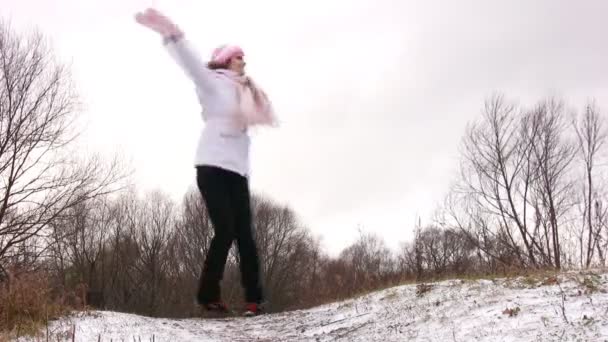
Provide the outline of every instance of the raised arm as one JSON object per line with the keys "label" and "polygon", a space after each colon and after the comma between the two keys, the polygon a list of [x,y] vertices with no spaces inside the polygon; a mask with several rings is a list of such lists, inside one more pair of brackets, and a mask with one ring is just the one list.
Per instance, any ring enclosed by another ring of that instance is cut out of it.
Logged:
{"label": "raised arm", "polygon": [[173,23],[170,19],[156,10],[148,8],[145,12],[136,14],[135,18],[138,23],[151,29],[160,34],[169,53],[182,68],[188,77],[198,86],[209,92],[213,89],[216,78],[214,74],[206,65],[191,46],[184,36],[184,34],[178,26]]}
{"label": "raised arm", "polygon": [[195,50],[187,40],[183,37],[171,38],[165,40],[166,47],[169,53],[176,61],[193,82],[206,91],[210,91],[214,88],[217,77],[214,72],[207,67],[207,66],[197,54]]}

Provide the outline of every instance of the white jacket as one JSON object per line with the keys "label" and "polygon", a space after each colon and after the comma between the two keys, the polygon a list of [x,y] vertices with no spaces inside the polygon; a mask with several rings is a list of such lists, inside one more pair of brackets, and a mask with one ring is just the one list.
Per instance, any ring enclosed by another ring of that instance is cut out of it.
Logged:
{"label": "white jacket", "polygon": [[208,165],[215,166],[235,172],[245,177],[249,177],[250,169],[249,155],[250,139],[246,128],[238,124],[237,115],[240,108],[237,102],[236,93],[237,89],[232,81],[208,68],[206,64],[198,57],[185,38],[181,38],[177,41],[170,41],[165,45],[171,56],[175,59],[195,85],[200,104],[203,108],[202,115],[205,124],[199,139],[195,157],[195,165]]}

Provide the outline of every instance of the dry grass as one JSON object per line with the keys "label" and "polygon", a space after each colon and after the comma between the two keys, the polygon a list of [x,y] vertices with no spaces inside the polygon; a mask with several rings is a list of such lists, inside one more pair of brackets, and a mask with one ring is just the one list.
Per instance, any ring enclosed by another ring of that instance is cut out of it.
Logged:
{"label": "dry grass", "polygon": [[426,293],[431,291],[433,287],[433,285],[425,284],[426,283],[421,283],[416,286],[416,295],[417,297],[421,297],[425,295]]}
{"label": "dry grass", "polygon": [[10,279],[10,281],[0,284],[0,342],[17,337],[26,335],[31,336],[40,333],[47,325],[49,321],[56,319],[68,313],[68,307],[53,299],[47,276],[41,272],[36,273],[23,273]]}

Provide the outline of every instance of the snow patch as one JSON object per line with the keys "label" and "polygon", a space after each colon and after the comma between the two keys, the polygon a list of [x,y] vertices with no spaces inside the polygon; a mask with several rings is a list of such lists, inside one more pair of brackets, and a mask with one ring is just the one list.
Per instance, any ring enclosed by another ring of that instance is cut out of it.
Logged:
{"label": "snow patch", "polygon": [[[313,309],[279,313],[250,318],[204,319],[161,319],[108,311],[97,311],[90,314],[78,313],[55,322],[49,327],[54,341],[71,341],[71,332],[74,328],[75,341],[215,341],[376,341],[545,341],[608,341],[608,273],[563,273],[558,278],[525,278],[485,280],[454,280],[425,284],[430,286],[421,292],[421,284],[399,286],[346,301],[322,306]],[[20,338],[22,342],[37,341],[32,338]]]}

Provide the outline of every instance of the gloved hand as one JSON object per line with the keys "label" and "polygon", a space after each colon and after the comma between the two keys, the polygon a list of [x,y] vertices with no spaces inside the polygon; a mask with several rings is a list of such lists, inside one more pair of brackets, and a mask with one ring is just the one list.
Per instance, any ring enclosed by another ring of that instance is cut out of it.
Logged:
{"label": "gloved hand", "polygon": [[138,23],[151,29],[160,34],[163,38],[174,37],[179,37],[183,36],[183,33],[179,27],[175,24],[166,16],[162,14],[158,11],[149,7],[145,12],[142,13],[140,12],[135,15],[135,18]]}

